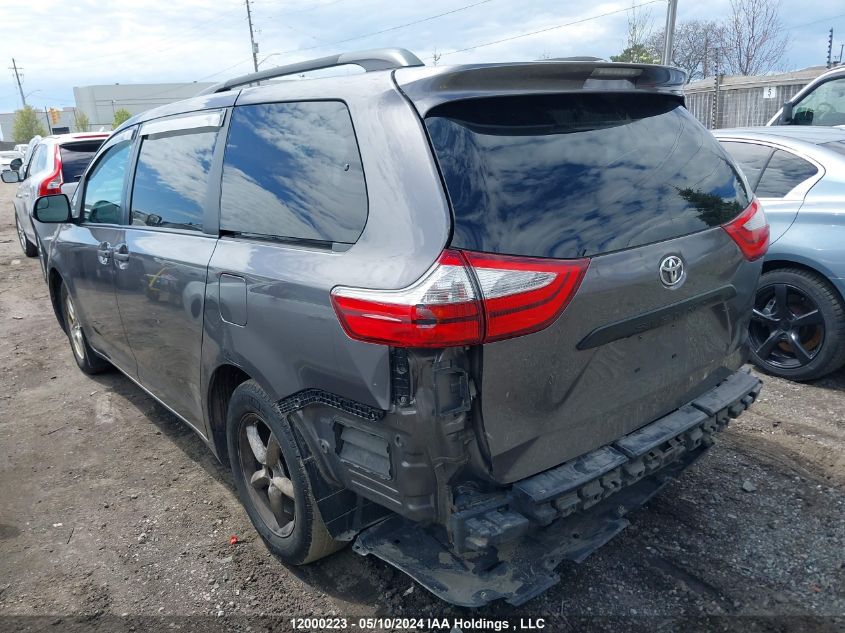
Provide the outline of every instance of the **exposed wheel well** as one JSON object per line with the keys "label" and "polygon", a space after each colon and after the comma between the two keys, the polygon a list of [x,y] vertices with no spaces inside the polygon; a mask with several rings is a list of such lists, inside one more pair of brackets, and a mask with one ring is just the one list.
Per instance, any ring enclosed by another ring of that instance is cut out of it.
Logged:
{"label": "exposed wheel well", "polygon": [[64,320],[64,316],[61,307],[61,289],[63,282],[62,278],[55,268],[51,268],[48,273],[48,284],[49,294],[54,312],[58,322],[63,331],[66,331]]}
{"label": "exposed wheel well", "polygon": [[226,422],[229,403],[233,392],[241,384],[251,378],[246,372],[236,366],[227,364],[220,366],[215,370],[209,385],[208,395],[209,401],[209,418],[214,446],[217,453],[222,462],[228,463],[228,454],[226,434]]}
{"label": "exposed wheel well", "polygon": [[830,283],[828,276],[813,267],[803,264],[788,260],[773,260],[771,261],[765,261],[762,269],[762,273],[766,273],[775,270],[789,268],[803,270],[819,277],[825,281],[833,290],[841,301],[845,299],[834,284]]}

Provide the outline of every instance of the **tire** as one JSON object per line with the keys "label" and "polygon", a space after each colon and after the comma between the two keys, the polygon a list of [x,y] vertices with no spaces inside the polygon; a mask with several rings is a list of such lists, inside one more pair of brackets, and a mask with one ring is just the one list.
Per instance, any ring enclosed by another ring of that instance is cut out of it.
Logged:
{"label": "tire", "polygon": [[[341,549],[346,543],[334,540],[328,532],[315,502],[310,481],[291,427],[274,402],[252,379],[237,386],[230,400],[227,418],[227,433],[228,453],[238,494],[255,528],[270,550],[285,563],[299,565],[310,563]],[[276,504],[273,510],[273,498]]]}
{"label": "tire", "polygon": [[797,381],[806,381],[819,378],[845,365],[845,306],[840,296],[827,280],[812,272],[796,268],[784,268],[770,271],[761,276],[755,299],[754,312],[749,332],[752,362],[763,371],[774,376]]}
{"label": "tire", "polygon": [[36,245],[30,242],[21,225],[18,218],[17,212],[15,212],[15,223],[20,245],[24,253],[28,257],[35,257],[38,253],[38,249]]}
{"label": "tire", "polygon": [[112,365],[105,359],[92,349],[88,343],[71,296],[63,283],[60,290],[62,315],[64,320],[65,330],[69,340],[73,356],[78,366],[84,373],[92,375],[101,373],[110,369]]}

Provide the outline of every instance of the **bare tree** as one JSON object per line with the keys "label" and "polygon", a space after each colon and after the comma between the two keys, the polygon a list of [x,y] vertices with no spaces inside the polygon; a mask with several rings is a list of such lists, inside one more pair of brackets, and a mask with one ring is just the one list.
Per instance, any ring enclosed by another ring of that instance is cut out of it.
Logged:
{"label": "bare tree", "polygon": [[442,53],[438,53],[437,49],[435,47],[432,57],[434,67],[435,66],[437,66],[439,62],[442,57]]}
{"label": "bare tree", "polygon": [[656,58],[649,49],[648,44],[653,32],[653,17],[650,9],[639,9],[633,6],[628,12],[628,21],[626,46],[620,55],[611,56],[611,60],[615,62],[656,63],[659,59],[659,54]]}
{"label": "bare tree", "polygon": [[[705,78],[715,74],[716,57],[722,40],[723,25],[711,20],[693,20],[680,23],[675,30],[672,64],[686,71],[688,75],[688,81]],[[663,29],[649,38],[648,47],[652,54],[658,58],[662,56],[665,33]]]}
{"label": "bare tree", "polygon": [[780,0],[731,0],[731,13],[726,19],[723,30],[722,47],[724,69],[728,74],[755,75],[769,71],[777,67],[784,54],[788,41],[788,35],[785,31],[780,19]]}

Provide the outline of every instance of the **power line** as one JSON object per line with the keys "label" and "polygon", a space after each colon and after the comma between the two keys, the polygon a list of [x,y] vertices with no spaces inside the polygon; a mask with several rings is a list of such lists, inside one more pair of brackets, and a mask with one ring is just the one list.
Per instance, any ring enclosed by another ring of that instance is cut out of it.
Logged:
{"label": "power line", "polygon": [[796,25],[784,27],[784,30],[794,30],[815,24],[829,21],[845,17],[845,13],[840,14],[824,18]]}
{"label": "power line", "polygon": [[[397,30],[436,19],[491,2],[492,0],[482,0],[466,5],[454,9],[406,23],[340,40],[335,41],[320,45],[317,45],[284,51],[274,54],[279,55],[283,55],[312,50],[349,42]],[[654,3],[663,0],[653,0]]]}
{"label": "power line", "polygon": [[655,3],[662,2],[664,0],[649,0],[649,1],[636,5],[596,15],[566,23],[548,27],[531,32],[499,39],[444,53],[440,56],[446,56],[473,50],[539,34],[601,18],[620,13],[629,11]]}

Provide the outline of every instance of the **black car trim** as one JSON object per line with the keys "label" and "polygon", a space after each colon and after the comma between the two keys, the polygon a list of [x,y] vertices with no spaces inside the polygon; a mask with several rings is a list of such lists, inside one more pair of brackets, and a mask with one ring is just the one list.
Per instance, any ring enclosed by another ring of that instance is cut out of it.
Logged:
{"label": "black car trim", "polygon": [[716,289],[712,291],[629,318],[596,328],[580,341],[576,347],[579,351],[598,347],[614,341],[657,328],[703,308],[730,300],[736,296],[737,292],[735,287],[728,285]]}

